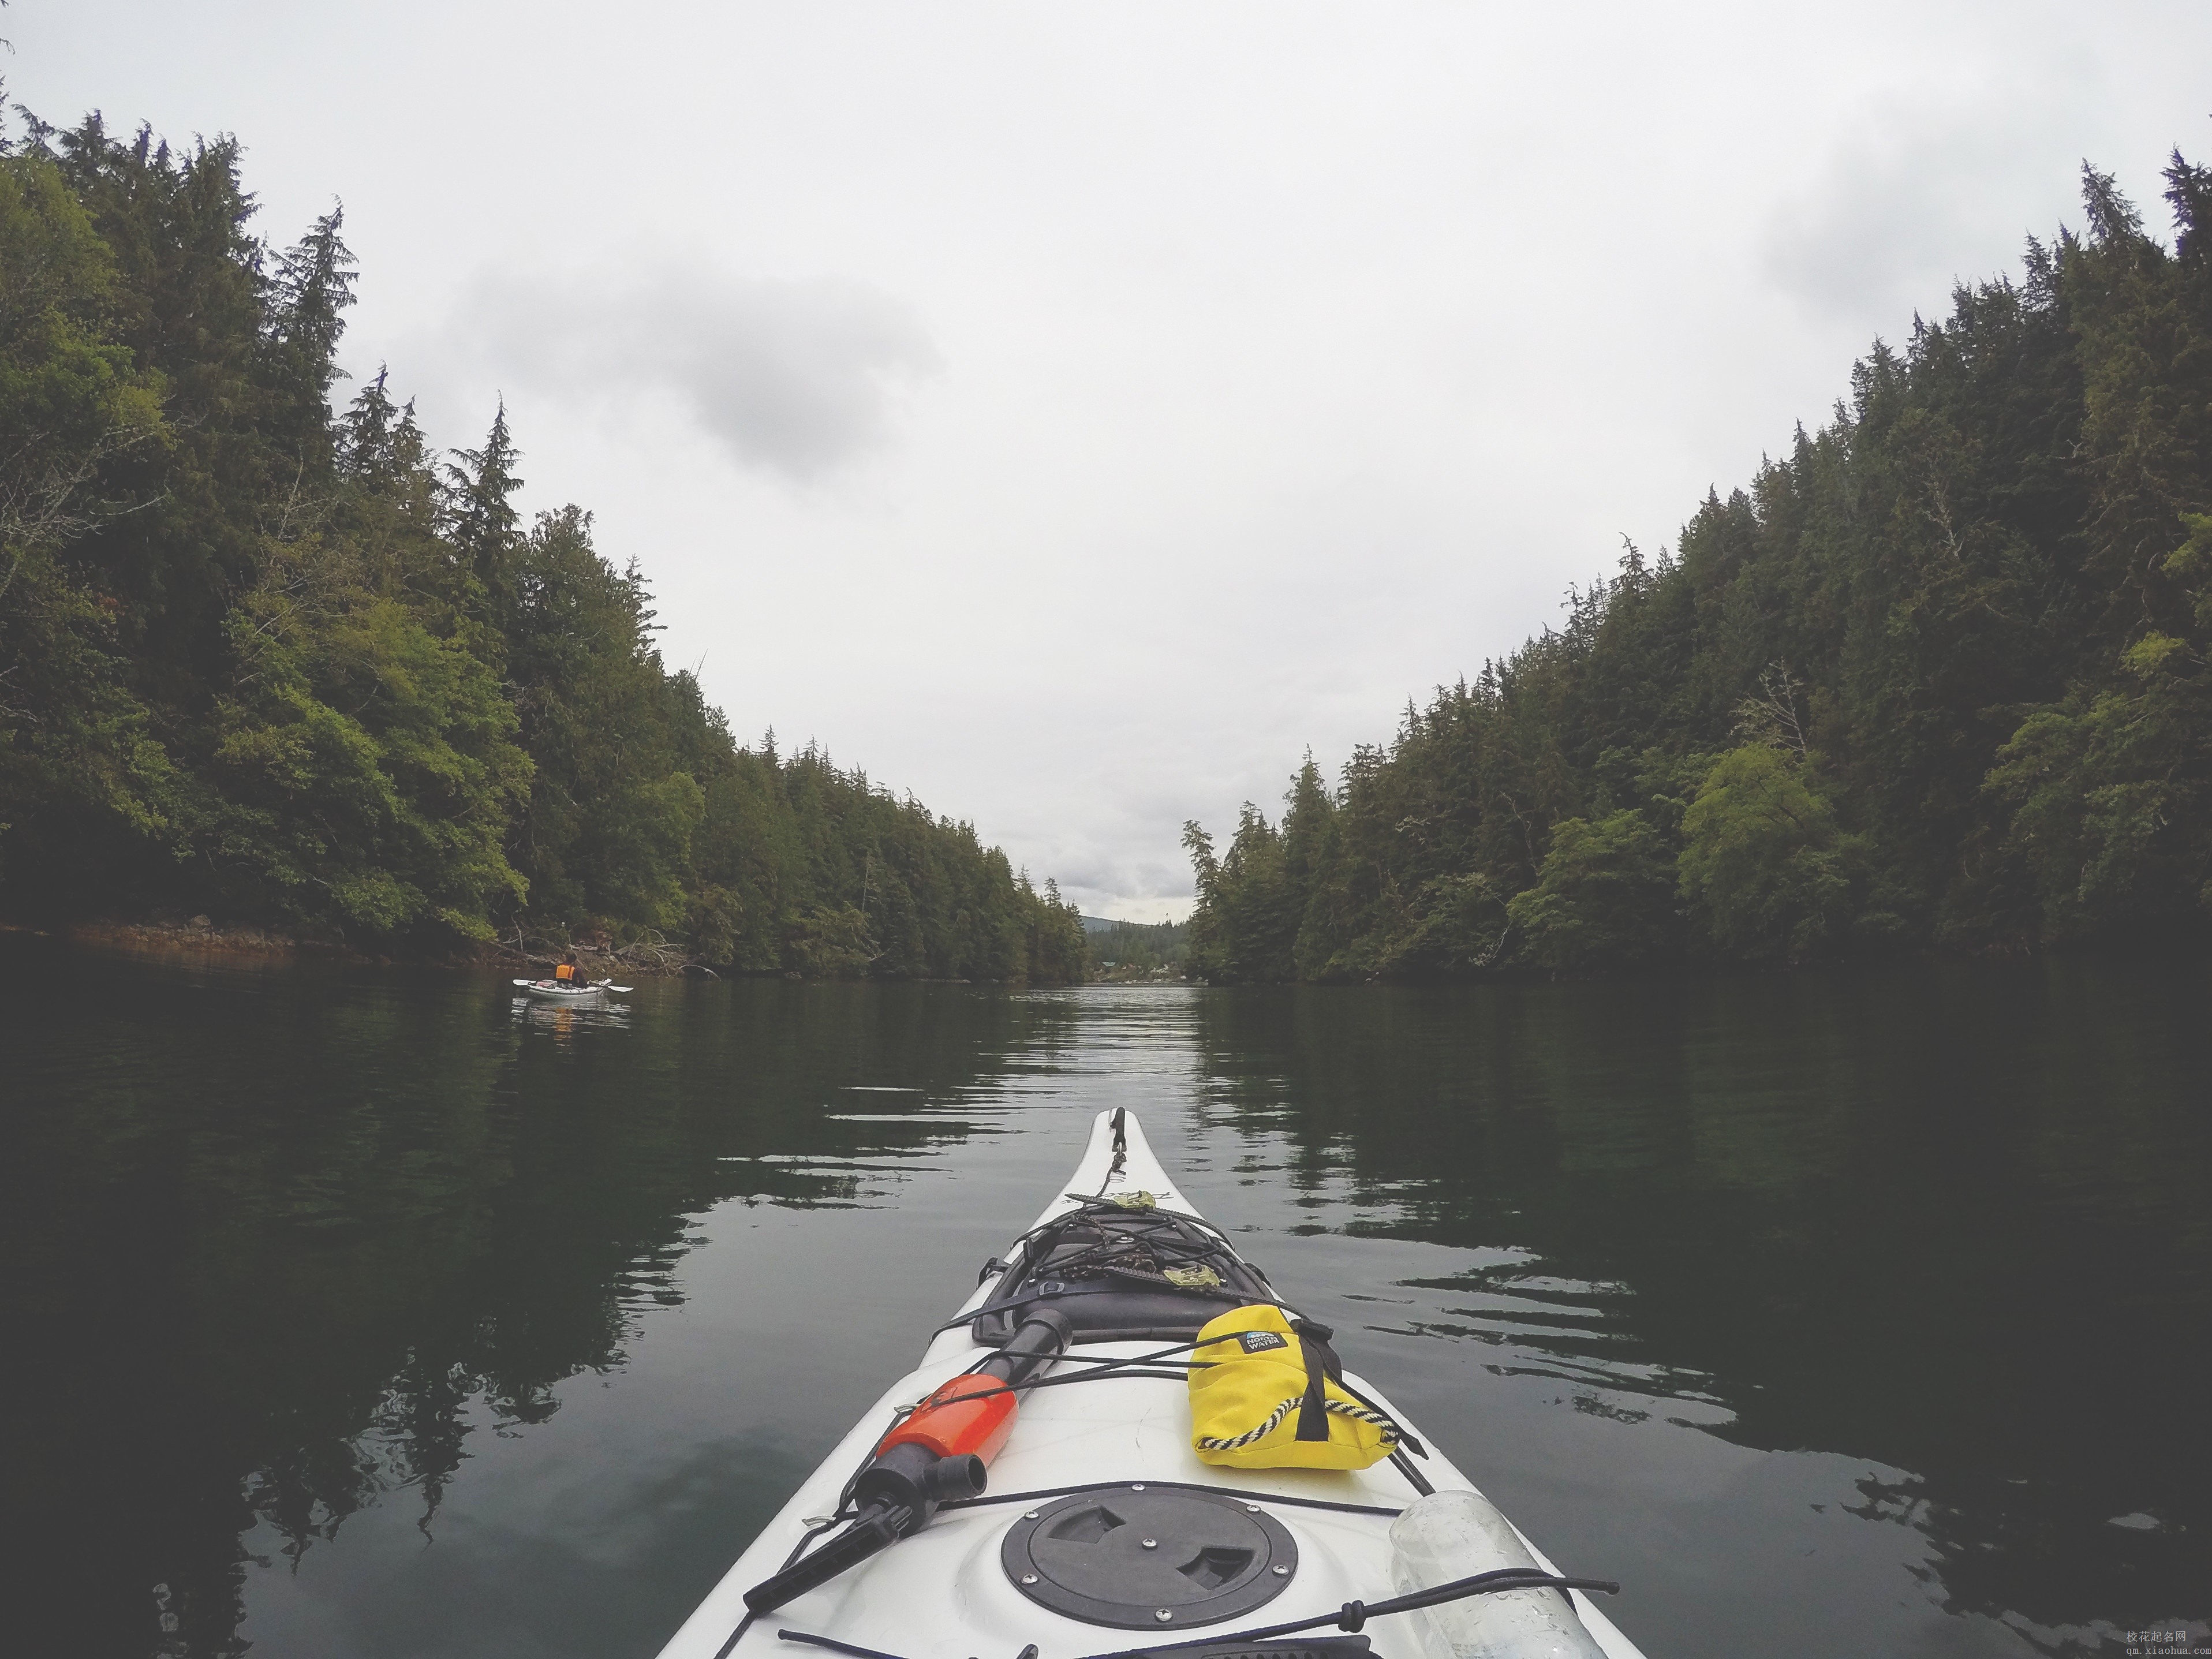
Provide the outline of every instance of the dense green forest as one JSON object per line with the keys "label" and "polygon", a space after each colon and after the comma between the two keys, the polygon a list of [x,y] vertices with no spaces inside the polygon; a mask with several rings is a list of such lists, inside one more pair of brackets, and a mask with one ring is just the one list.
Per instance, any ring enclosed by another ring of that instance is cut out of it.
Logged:
{"label": "dense green forest", "polygon": [[1094,969],[1110,977],[1132,978],[1145,976],[1162,969],[1180,975],[1188,957],[1188,927],[1180,923],[1143,924],[1109,919],[1086,918],[1085,921]]}
{"label": "dense green forest", "polygon": [[2164,246],[2109,177],[2084,166],[2086,230],[2027,244],[2022,276],[1956,290],[1947,320],[1916,323],[1902,350],[1877,342],[1825,428],[1796,435],[1742,490],[1709,493],[1669,552],[1649,560],[1632,544],[1616,576],[1571,596],[1565,623],[1407,714],[1391,744],[1358,750],[1332,788],[1309,757],[1275,824],[1249,804],[1224,851],[1195,823],[1184,833],[1198,875],[1192,966],[1216,981],[1361,979],[1521,968],[1565,972],[1687,959],[1796,961],[1898,949],[2019,950],[2101,940],[2203,945],[2212,927],[2212,173],[2174,155],[2165,175],[2178,236]]}
{"label": "dense green forest", "polygon": [[1002,852],[817,751],[740,747],[691,674],[663,667],[647,581],[594,550],[590,514],[572,506],[521,522],[518,449],[502,405],[480,448],[441,456],[380,374],[342,401],[337,354],[357,275],[335,209],[289,248],[258,240],[233,139],[173,149],[143,130],[119,140],[94,116],[65,132],[25,115],[28,135],[0,149],[0,908],[40,920],[198,909],[378,948],[447,951],[516,932],[674,937],[699,961],[738,969],[1049,981],[1081,978],[1087,958],[1075,908],[1015,873]]}

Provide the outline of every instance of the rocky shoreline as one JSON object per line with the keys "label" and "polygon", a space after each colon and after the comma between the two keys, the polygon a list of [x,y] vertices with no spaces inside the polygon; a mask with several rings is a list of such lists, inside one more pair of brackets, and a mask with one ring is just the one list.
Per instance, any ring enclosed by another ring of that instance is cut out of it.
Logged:
{"label": "rocky shoreline", "polygon": [[390,957],[363,952],[336,942],[305,939],[246,924],[217,924],[204,915],[181,921],[98,919],[32,930],[85,944],[133,950],[172,951],[246,957],[279,957],[305,952],[363,962],[390,962]]}
{"label": "rocky shoreline", "polygon": [[[682,946],[653,934],[619,945],[601,933],[577,938],[519,932],[512,939],[491,941],[441,954],[367,951],[337,939],[294,935],[250,923],[221,922],[204,914],[185,917],[172,914],[131,919],[97,918],[48,924],[0,920],[0,933],[15,932],[102,948],[169,956],[275,960],[300,955],[364,964],[497,972],[532,977],[547,977],[563,953],[572,949],[586,978],[806,978],[793,969],[721,971],[692,961]],[[1123,982],[1162,983],[1160,975],[1109,976]],[[968,984],[970,979],[924,979],[914,982]]]}
{"label": "rocky shoreline", "polygon": [[[94,919],[44,927],[20,927],[15,929],[97,946],[137,951],[265,959],[304,955],[367,964],[442,967],[459,970],[490,969],[521,974],[549,970],[558,957],[558,948],[534,939],[528,950],[495,941],[453,953],[418,957],[363,950],[338,940],[302,937],[246,923],[217,922],[204,914],[185,918]],[[668,976],[684,973],[686,965],[663,950],[623,951],[577,942],[576,956],[592,978],[622,975]]]}

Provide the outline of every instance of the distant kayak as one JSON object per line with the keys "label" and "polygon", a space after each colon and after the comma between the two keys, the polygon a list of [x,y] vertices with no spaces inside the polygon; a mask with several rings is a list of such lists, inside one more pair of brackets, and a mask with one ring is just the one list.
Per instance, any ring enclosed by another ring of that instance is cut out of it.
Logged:
{"label": "distant kayak", "polygon": [[556,1001],[584,1001],[598,999],[608,992],[627,993],[634,988],[612,984],[609,980],[578,985],[548,980],[531,980],[517,978],[511,982],[526,994]]}
{"label": "distant kayak", "polygon": [[792,1497],[664,1650],[660,1659],[722,1659],[823,1650],[869,1659],[1641,1659],[1588,1595],[1620,1586],[1561,1574],[1437,1449],[1424,1444],[1393,1406],[1336,1359],[1328,1328],[1301,1316],[1177,1191],[1125,1109],[1100,1113],[1073,1178],[1030,1229],[989,1261],[959,1313],[930,1338],[919,1370],[897,1381]]}

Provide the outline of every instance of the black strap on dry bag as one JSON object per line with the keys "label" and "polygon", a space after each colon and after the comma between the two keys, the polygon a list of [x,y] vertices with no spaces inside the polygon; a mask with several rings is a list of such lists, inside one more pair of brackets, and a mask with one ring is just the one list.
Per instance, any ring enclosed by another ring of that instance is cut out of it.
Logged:
{"label": "black strap on dry bag", "polygon": [[1307,1389],[1301,1403],[1294,1439],[1302,1442],[1326,1442],[1331,1437],[1326,1401],[1326,1379],[1339,1371],[1340,1366],[1328,1344],[1333,1328],[1302,1318],[1294,1322],[1306,1373]]}

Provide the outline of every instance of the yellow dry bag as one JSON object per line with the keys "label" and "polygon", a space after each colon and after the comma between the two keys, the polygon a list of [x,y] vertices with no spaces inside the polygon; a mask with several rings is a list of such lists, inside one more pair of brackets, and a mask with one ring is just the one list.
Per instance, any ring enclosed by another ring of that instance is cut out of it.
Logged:
{"label": "yellow dry bag", "polygon": [[1194,1452],[1203,1462],[1226,1467],[1362,1468],[1389,1456],[1400,1443],[1397,1426],[1389,1417],[1357,1400],[1332,1374],[1335,1360],[1322,1341],[1293,1328],[1279,1306],[1255,1304],[1223,1314],[1201,1329],[1188,1376]]}

